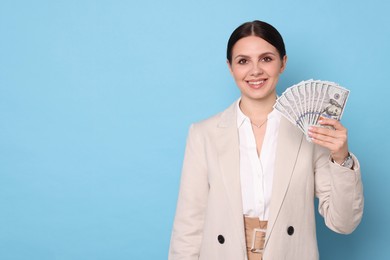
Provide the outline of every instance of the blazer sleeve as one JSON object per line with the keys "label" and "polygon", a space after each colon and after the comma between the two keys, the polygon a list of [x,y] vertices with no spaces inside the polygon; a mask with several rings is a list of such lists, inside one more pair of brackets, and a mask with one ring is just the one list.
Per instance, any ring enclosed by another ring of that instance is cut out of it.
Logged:
{"label": "blazer sleeve", "polygon": [[364,205],[363,188],[361,178],[360,166],[356,157],[352,154],[354,162],[353,170],[346,168],[331,162],[328,151],[324,148],[317,146],[315,152],[315,156],[316,160],[315,165],[315,183],[316,195],[319,200],[319,212],[324,218],[326,226],[337,233],[346,234],[352,233],[359,224],[362,218]]}
{"label": "blazer sleeve", "polygon": [[173,226],[169,252],[169,259],[174,260],[187,259],[185,260],[195,259],[199,259],[199,255],[202,238],[202,234],[209,189],[204,148],[204,142],[197,125],[192,125],[189,131],[183,164],[181,180],[176,213]]}

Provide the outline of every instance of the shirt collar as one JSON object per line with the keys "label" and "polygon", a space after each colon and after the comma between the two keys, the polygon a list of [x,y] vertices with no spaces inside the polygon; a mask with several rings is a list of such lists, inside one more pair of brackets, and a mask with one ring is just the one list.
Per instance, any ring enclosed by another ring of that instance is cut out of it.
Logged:
{"label": "shirt collar", "polygon": [[[243,125],[245,121],[248,121],[250,124],[250,119],[242,112],[239,105],[241,101],[241,97],[236,104],[237,104],[237,128],[239,128]],[[280,115],[275,108],[268,114],[268,121],[272,120],[273,119],[280,119]]]}
{"label": "shirt collar", "polygon": [[241,110],[239,105],[241,101],[241,98],[240,98],[237,103],[237,128],[240,128],[243,124],[246,121],[244,120],[248,120],[249,123],[250,121],[250,120]]}

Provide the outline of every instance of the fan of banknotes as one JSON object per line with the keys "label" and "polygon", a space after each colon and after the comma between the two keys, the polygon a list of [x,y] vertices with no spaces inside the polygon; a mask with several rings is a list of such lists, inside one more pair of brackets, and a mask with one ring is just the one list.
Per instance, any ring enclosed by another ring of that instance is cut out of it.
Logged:
{"label": "fan of banknotes", "polygon": [[291,122],[298,127],[306,136],[307,140],[311,140],[308,135],[308,128],[313,125],[319,126],[318,121],[320,117],[325,117],[340,120],[342,116],[350,91],[333,82],[314,80],[307,80],[299,83],[288,88],[277,100],[274,107],[277,110]]}

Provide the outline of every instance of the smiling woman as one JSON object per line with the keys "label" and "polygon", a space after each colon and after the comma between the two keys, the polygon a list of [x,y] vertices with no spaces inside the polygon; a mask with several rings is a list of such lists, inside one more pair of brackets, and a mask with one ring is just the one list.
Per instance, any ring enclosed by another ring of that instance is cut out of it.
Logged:
{"label": "smiling woman", "polygon": [[[228,65],[231,73],[241,93],[240,107],[242,112],[250,117],[251,124],[257,127],[253,131],[257,137],[256,140],[257,153],[261,155],[261,151],[265,133],[265,128],[259,127],[267,122],[268,114],[272,111],[272,107],[276,100],[276,86],[280,75],[285,69],[287,59],[287,55],[281,56],[279,55],[285,51],[278,51],[272,44],[257,36],[251,35],[242,38],[237,41],[230,52],[232,54],[231,61],[228,59]],[[260,113],[253,113],[251,108],[259,104],[263,104],[260,109],[264,110]]]}
{"label": "smiling woman", "polygon": [[[281,57],[278,50],[274,46],[258,36],[247,36],[237,41],[232,50],[232,61],[228,61],[229,68],[231,73],[234,78],[237,85],[241,92],[241,108],[244,114],[250,113],[249,112],[245,105],[252,106],[252,103],[263,102],[273,104],[275,103],[276,93],[276,86],[280,75],[284,70],[286,65],[287,57],[286,55]],[[265,118],[258,118],[261,116],[267,117],[266,113],[261,114],[255,114],[251,116],[252,122],[258,123],[265,120]]]}
{"label": "smiling woman", "polygon": [[360,222],[363,210],[363,195],[359,162],[353,154],[349,153],[347,139],[347,130],[340,122],[332,119],[324,119],[320,123],[333,128],[312,127],[310,130],[311,142],[307,141],[302,132],[279,114],[273,107],[276,101],[276,88],[280,74],[285,70],[287,59],[283,40],[279,32],[272,26],[262,21],[252,21],[239,26],[232,34],[228,42],[227,53],[227,65],[241,93],[241,97],[223,112],[206,120],[192,125],[188,136],[176,214],[172,234],[169,259],[258,260],[265,259],[314,260],[319,258],[316,239],[314,203],[315,195],[319,200],[319,212],[324,217],[326,225],[335,232],[346,234],[351,233]]}

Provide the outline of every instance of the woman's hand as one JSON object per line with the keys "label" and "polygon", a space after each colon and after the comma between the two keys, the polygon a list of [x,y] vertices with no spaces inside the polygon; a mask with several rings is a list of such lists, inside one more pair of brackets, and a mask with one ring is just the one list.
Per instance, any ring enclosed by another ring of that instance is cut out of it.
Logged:
{"label": "woman's hand", "polygon": [[313,143],[317,144],[329,149],[331,154],[332,159],[339,164],[343,163],[343,162],[348,155],[347,130],[340,122],[334,119],[325,118],[323,117],[317,122],[323,126],[329,126],[333,127],[333,129],[322,127],[311,126],[308,131],[309,137],[311,137]]}

